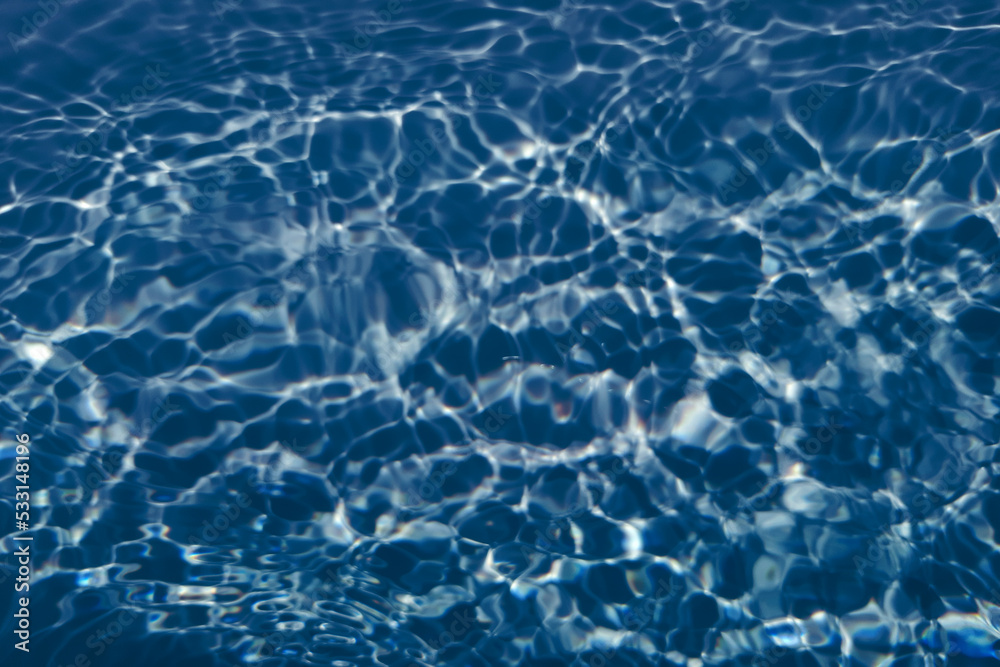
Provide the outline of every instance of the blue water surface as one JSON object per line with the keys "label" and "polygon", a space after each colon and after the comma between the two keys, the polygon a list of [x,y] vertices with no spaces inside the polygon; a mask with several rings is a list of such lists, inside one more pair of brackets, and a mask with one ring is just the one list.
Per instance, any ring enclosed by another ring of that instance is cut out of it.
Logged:
{"label": "blue water surface", "polygon": [[[46,667],[385,666],[912,666],[1000,664],[1000,383],[1000,75],[1000,7],[994,1],[620,0],[200,0],[6,0],[0,7],[0,521],[0,664]],[[17,567],[18,536],[31,537],[30,654],[16,649]],[[17,434],[30,435],[30,522],[16,521]]]}

